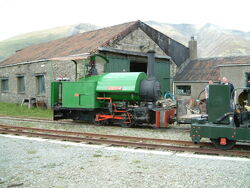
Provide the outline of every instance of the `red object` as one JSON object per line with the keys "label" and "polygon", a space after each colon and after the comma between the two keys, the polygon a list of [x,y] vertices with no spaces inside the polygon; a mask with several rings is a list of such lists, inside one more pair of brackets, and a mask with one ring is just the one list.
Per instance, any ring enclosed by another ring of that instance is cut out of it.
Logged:
{"label": "red object", "polygon": [[155,125],[156,123],[156,128],[159,128],[160,126],[160,111],[156,111],[156,120]]}
{"label": "red object", "polygon": [[227,143],[227,139],[225,138],[220,138],[220,145],[226,145]]}
{"label": "red object", "polygon": [[165,113],[165,122],[164,123],[166,129],[168,127],[170,118],[173,118],[175,114],[175,109],[169,109],[171,110],[166,110]]}
{"label": "red object", "polygon": [[112,98],[106,97],[97,97],[97,99],[102,100],[109,100],[109,101],[112,105],[114,108],[114,114],[96,114],[95,122],[96,121],[101,121],[105,120],[110,119],[125,120],[124,116],[118,115],[117,116],[117,112],[119,115],[119,113],[124,114],[124,112],[127,116],[127,121],[126,121],[123,123],[131,124],[132,120],[131,122],[131,116],[132,116],[128,111],[122,110],[117,110],[116,108],[116,104],[112,103]]}
{"label": "red object", "polygon": [[75,93],[74,96],[78,97],[80,95],[77,93]]}
{"label": "red object", "polygon": [[119,86],[110,86],[109,85],[108,90],[123,90],[123,87]]}

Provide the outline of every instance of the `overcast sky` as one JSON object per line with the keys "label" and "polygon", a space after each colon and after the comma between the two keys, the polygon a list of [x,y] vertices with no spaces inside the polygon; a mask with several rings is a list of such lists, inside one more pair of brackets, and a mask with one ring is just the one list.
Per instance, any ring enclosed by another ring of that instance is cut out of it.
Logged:
{"label": "overcast sky", "polygon": [[250,0],[152,0],[68,0],[0,0],[0,40],[5,39],[20,34],[33,31],[46,29],[55,27],[80,23],[91,23],[100,26],[108,26],[137,20],[146,21],[152,20],[159,22],[180,24],[178,23],[201,24],[210,23],[230,29],[250,31]]}

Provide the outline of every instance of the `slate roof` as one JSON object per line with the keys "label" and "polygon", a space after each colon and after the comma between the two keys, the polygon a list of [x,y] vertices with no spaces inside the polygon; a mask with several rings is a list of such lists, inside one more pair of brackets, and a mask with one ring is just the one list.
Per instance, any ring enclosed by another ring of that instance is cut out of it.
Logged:
{"label": "slate roof", "polygon": [[250,56],[234,56],[232,57],[224,57],[206,58],[196,59],[191,61],[185,65],[183,64],[182,66],[177,73],[174,78],[174,81],[179,82],[183,82],[187,81],[190,82],[194,81],[194,82],[213,80],[215,81],[219,79],[220,75],[219,70],[219,66],[222,65],[228,65],[232,64],[236,65],[245,64],[249,64],[250,66]]}
{"label": "slate roof", "polygon": [[65,38],[63,38],[40,44],[30,46],[23,49],[19,51],[2,62],[1,61],[1,65],[14,64],[23,62],[27,62],[42,59],[48,59],[54,57],[68,56],[76,54],[90,53],[96,50],[100,46],[106,46],[109,41],[117,39],[127,34],[136,26],[135,23],[137,22],[131,22],[127,23],[92,31],[79,34]]}
{"label": "slate roof", "polygon": [[[172,48],[176,48],[177,46],[184,51],[182,56],[173,55],[177,57],[173,59],[177,65],[183,63],[187,58],[188,48],[163,34],[144,23],[138,20],[139,21],[130,22],[100,29],[79,34],[73,36],[35,45],[30,46],[18,51],[13,55],[6,59],[0,62],[0,66],[3,66],[12,64],[23,63],[33,61],[55,58],[56,57],[63,57],[75,55],[77,54],[94,53],[98,51],[98,47],[108,47],[110,43],[114,43],[122,39],[130,33],[137,29],[138,27],[142,29],[151,39],[155,41],[166,54],[171,56]],[[170,46],[169,43],[170,43],[176,46]]]}

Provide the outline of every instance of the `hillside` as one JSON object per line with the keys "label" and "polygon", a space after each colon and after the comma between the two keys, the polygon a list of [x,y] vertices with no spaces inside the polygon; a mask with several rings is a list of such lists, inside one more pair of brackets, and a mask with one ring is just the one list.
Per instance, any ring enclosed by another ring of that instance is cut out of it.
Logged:
{"label": "hillside", "polygon": [[1,41],[0,42],[0,61],[9,56],[15,53],[16,51],[31,45],[37,44],[65,37],[84,32],[96,29],[98,29],[98,27],[94,25],[90,24],[86,24],[82,23],[83,24],[72,25],[54,28],[46,30],[31,32],[26,34],[20,35]]}
{"label": "hillside", "polygon": [[[198,43],[198,56],[201,57],[229,56],[242,55],[250,55],[250,32],[245,32],[232,30],[228,30],[218,26],[211,24],[200,25],[184,24],[175,24],[161,23],[153,21],[148,21],[147,24],[163,33],[177,41],[187,46],[189,40],[191,36],[195,36]],[[37,44],[60,38],[65,37],[84,32],[101,28],[91,24],[86,24],[82,24],[65,26],[46,30],[33,32],[17,36],[6,40],[0,41],[0,61],[9,56],[13,54],[18,50],[33,44]]]}
{"label": "hillside", "polygon": [[246,55],[250,55],[250,32],[245,32],[233,30],[228,30],[216,25],[210,24],[206,24],[202,26],[201,25],[181,24],[173,24],[161,23],[150,21],[148,24],[172,38],[185,45],[187,45],[189,40],[191,36],[195,36],[198,44],[198,57],[206,57],[225,56]]}

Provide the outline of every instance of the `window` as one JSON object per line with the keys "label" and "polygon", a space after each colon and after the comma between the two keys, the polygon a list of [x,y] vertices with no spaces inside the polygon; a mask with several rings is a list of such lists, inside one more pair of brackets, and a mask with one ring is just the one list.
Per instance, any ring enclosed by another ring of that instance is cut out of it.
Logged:
{"label": "window", "polygon": [[176,94],[177,93],[179,95],[191,95],[191,86],[185,85],[181,85],[177,86]]}
{"label": "window", "polygon": [[17,87],[18,93],[25,93],[25,83],[24,76],[17,76]]}
{"label": "window", "polygon": [[1,81],[1,92],[8,92],[9,90],[9,82],[8,78],[2,78]]}
{"label": "window", "polygon": [[45,95],[45,79],[44,75],[38,75],[37,77],[36,75],[36,80],[37,90],[37,94],[40,95]]}

